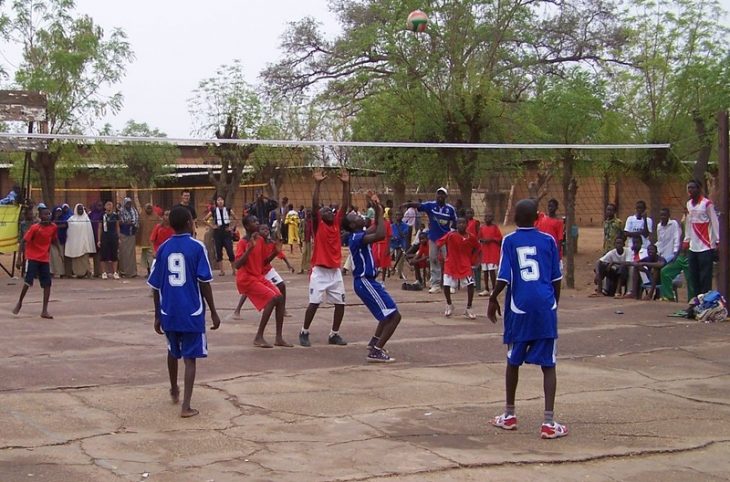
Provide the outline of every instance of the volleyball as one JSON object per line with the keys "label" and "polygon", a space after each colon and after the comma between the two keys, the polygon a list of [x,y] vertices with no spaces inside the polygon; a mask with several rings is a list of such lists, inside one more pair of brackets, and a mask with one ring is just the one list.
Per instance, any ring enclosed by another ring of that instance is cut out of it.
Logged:
{"label": "volleyball", "polygon": [[407,26],[408,30],[415,32],[423,32],[426,30],[428,22],[428,16],[423,12],[419,10],[415,10],[408,15],[407,22]]}

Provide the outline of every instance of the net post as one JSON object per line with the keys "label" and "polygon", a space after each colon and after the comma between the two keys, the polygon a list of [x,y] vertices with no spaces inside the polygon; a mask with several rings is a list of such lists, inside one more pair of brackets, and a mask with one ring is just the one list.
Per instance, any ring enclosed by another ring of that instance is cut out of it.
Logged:
{"label": "net post", "polygon": [[719,258],[718,273],[718,290],[723,296],[728,297],[728,292],[730,268],[730,246],[728,233],[730,233],[730,214],[729,210],[730,174],[729,140],[729,120],[728,111],[725,110],[717,113],[718,135],[718,144],[719,189],[720,197],[718,204],[720,214],[719,225],[719,237],[720,243],[718,251]]}

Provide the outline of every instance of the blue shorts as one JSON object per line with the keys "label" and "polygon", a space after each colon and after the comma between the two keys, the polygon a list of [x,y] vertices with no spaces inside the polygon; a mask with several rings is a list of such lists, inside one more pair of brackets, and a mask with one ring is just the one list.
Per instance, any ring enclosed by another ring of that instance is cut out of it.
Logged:
{"label": "blue shorts", "polygon": [[525,363],[538,365],[542,367],[552,367],[556,366],[557,339],[542,339],[525,342],[516,342],[508,345],[507,362],[513,366],[519,366]]}
{"label": "blue shorts", "polygon": [[172,332],[169,331],[165,333],[167,341],[169,353],[177,359],[184,358],[191,359],[208,357],[206,333]]}
{"label": "blue shorts", "polygon": [[50,264],[47,262],[43,262],[32,260],[26,260],[26,272],[24,280],[24,283],[29,286],[33,286],[34,280],[37,276],[41,287],[50,287],[52,283],[52,277],[50,271]]}
{"label": "blue shorts", "polygon": [[356,293],[377,320],[381,322],[388,318],[390,315],[397,311],[397,307],[394,301],[381,284],[373,279],[365,278],[354,278],[354,289]]}

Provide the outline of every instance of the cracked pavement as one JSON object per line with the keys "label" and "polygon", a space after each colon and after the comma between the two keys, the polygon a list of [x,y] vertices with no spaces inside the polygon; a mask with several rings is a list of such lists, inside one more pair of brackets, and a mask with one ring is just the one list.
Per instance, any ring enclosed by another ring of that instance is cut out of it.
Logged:
{"label": "cracked pavement", "polygon": [[[312,348],[256,349],[251,344],[259,317],[247,303],[241,321],[230,318],[238,298],[231,275],[214,281],[214,295],[224,322],[219,332],[209,332],[210,358],[199,362],[193,404],[202,414],[185,420],[169,401],[164,339],[152,331],[152,301],[142,280],[109,281],[59,280],[54,283],[50,308],[55,320],[38,318],[40,291],[33,288],[19,317],[9,314],[21,286],[2,280],[0,321],[6,326],[0,344],[0,481],[51,481],[346,481],[399,479],[404,481],[561,479],[566,480],[728,480],[730,472],[730,324],[706,325],[665,316],[682,306],[673,304],[586,298],[586,292],[565,290],[561,306],[556,418],[570,426],[571,436],[553,442],[538,439],[542,411],[541,371],[528,365],[521,371],[517,407],[521,427],[512,433],[489,427],[488,420],[503,408],[505,350],[501,342],[501,326],[486,321],[484,297],[475,301],[479,319],[443,318],[441,296],[400,291],[400,281],[388,279],[387,287],[401,303],[403,320],[388,349],[398,362],[384,367],[365,364],[365,348],[375,324],[350,289],[342,335],[351,343],[344,348],[325,344],[333,310],[322,307],[312,327]],[[294,342],[307,304],[307,277],[287,274],[290,318],[285,318],[285,337]],[[465,292],[455,294],[456,307],[464,306]],[[267,334],[273,339],[273,320]]]}

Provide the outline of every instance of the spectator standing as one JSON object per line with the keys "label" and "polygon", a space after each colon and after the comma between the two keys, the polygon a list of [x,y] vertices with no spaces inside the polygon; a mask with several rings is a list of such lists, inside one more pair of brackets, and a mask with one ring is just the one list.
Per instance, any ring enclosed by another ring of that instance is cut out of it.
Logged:
{"label": "spectator standing", "polygon": [[646,204],[642,199],[636,202],[635,207],[636,211],[634,215],[629,216],[626,221],[624,229],[624,234],[626,238],[630,240],[627,247],[632,250],[635,244],[640,241],[641,246],[645,247],[649,245],[649,236],[653,229],[653,220],[645,215],[646,209]]}
{"label": "spectator standing", "polygon": [[272,224],[270,214],[277,209],[278,205],[277,201],[272,200],[265,196],[262,190],[256,192],[256,199],[248,208],[248,215],[254,215],[261,222],[268,222],[270,227]]}
{"label": "spectator standing", "polygon": [[658,254],[668,263],[672,262],[677,256],[681,248],[681,229],[678,222],[670,218],[670,210],[667,208],[662,208],[660,212],[660,221],[657,227],[657,244]]}
{"label": "spectator standing", "polygon": [[401,206],[401,209],[414,208],[421,212],[425,212],[429,219],[428,237],[429,239],[429,258],[431,281],[431,288],[428,292],[433,294],[441,292],[442,274],[441,262],[439,258],[440,253],[442,259],[445,258],[445,249],[441,249],[437,247],[436,242],[445,235],[454,229],[456,224],[456,211],[454,207],[446,203],[448,192],[446,188],[440,187],[436,192],[436,200],[420,203],[406,203]]}
{"label": "spectator standing", "polygon": [[170,226],[169,219],[170,210],[165,210],[163,214],[162,220],[159,224],[155,225],[150,236],[150,240],[152,244],[155,255],[158,251],[160,246],[168,239],[175,234],[174,229]]}
{"label": "spectator standing", "polygon": [[119,213],[120,225],[119,248],[119,271],[121,276],[133,278],[137,276],[136,251],[136,233],[139,227],[139,212],[132,204],[131,198],[126,197]]}
{"label": "spectator standing", "polygon": [[690,294],[690,298],[700,294],[704,294],[712,289],[713,267],[715,252],[719,242],[719,224],[717,215],[712,201],[701,194],[701,183],[695,179],[687,183],[687,189],[689,197],[686,206],[687,211],[684,241],[684,246],[688,251],[689,272],[694,293]]}
{"label": "spectator standing", "polygon": [[223,249],[225,248],[226,253],[232,268],[232,273],[235,274],[235,270],[233,266],[235,259],[233,248],[233,236],[232,232],[235,227],[235,215],[233,211],[225,205],[225,199],[221,196],[217,196],[214,206],[210,210],[204,219],[207,223],[212,218],[214,249],[216,258],[215,259],[219,266],[221,276],[225,276],[225,271],[223,267]]}
{"label": "spectator standing", "polygon": [[299,274],[309,272],[311,264],[313,234],[312,213],[311,207],[305,210],[305,215],[302,221],[303,228],[301,264]]}
{"label": "spectator standing", "polygon": [[[88,214],[91,224],[94,237],[94,246],[98,246],[99,241],[98,236],[100,224],[104,215],[104,205],[100,200],[95,202]],[[100,258],[100,250],[97,249],[93,256],[93,263],[94,277],[100,277],[102,272],[102,264]]]}
{"label": "spectator standing", "polygon": [[150,272],[152,263],[155,257],[150,238],[153,230],[162,220],[161,216],[157,215],[151,203],[147,203],[140,214],[139,223],[139,228],[136,239],[136,244],[141,247],[140,258],[141,265],[145,268],[145,276],[148,277]]}
{"label": "spectator standing", "polygon": [[623,223],[616,215],[616,206],[612,203],[606,204],[605,213],[605,217],[603,225],[604,236],[603,239],[603,252],[606,253],[615,247],[615,241],[618,236],[623,236]]}
{"label": "spectator standing", "polygon": [[74,214],[68,219],[67,241],[65,247],[65,256],[71,260],[71,271],[67,275],[71,275],[81,278],[90,276],[89,267],[89,255],[96,252],[93,230],[90,220],[82,204],[76,204],[74,208]]}
{"label": "spectator standing", "polygon": [[97,246],[100,252],[100,259],[102,266],[102,271],[101,278],[107,280],[110,272],[114,279],[119,279],[118,266],[119,239],[120,227],[119,215],[114,209],[114,204],[110,201],[105,202],[105,212],[99,225]]}
{"label": "spectator standing", "polygon": [[557,246],[561,269],[562,273],[562,248],[564,236],[564,221],[556,215],[559,205],[558,201],[552,197],[547,204],[547,215],[540,213],[536,222],[535,226],[539,231],[550,235],[554,240]]}

